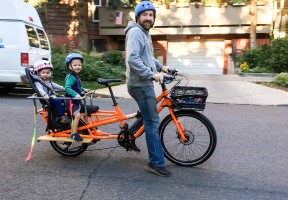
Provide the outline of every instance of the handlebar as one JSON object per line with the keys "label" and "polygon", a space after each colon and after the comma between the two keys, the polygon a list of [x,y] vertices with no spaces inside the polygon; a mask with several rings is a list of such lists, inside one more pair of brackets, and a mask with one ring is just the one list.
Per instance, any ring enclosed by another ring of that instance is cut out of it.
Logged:
{"label": "handlebar", "polygon": [[170,83],[174,80],[175,80],[175,78],[178,74],[178,70],[176,69],[168,69],[168,75],[164,75],[163,77],[163,81],[165,84],[169,84]]}
{"label": "handlebar", "polygon": [[176,76],[178,71],[177,69],[168,69],[168,74]]}

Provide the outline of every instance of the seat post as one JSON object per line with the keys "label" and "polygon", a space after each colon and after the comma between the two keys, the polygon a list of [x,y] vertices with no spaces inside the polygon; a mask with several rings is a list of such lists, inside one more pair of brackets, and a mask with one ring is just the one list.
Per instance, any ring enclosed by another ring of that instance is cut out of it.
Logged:
{"label": "seat post", "polygon": [[105,85],[108,87],[113,103],[113,106],[116,106],[117,104],[114,94],[110,85],[109,84]]}

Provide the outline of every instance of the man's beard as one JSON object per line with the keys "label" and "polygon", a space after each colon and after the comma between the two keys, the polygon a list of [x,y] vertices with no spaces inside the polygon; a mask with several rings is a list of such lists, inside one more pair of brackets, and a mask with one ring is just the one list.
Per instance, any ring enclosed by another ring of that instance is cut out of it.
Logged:
{"label": "man's beard", "polygon": [[154,22],[146,20],[147,21],[142,22],[144,23],[138,23],[147,31],[148,31],[153,27],[154,23]]}

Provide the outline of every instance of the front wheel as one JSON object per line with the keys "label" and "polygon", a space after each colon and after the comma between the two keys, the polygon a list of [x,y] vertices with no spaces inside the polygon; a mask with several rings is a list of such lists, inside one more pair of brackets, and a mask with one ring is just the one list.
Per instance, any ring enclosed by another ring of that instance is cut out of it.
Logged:
{"label": "front wheel", "polygon": [[166,116],[161,123],[159,127],[159,132],[160,136],[165,157],[170,161],[175,164],[183,166],[195,166],[200,164],[206,161],[213,153],[216,147],[217,137],[215,129],[213,125],[207,117],[200,113],[190,110],[182,110],[174,113],[175,116],[184,128],[185,135],[186,141],[181,140],[179,132],[172,119],[171,115]]}
{"label": "front wheel", "polygon": [[[74,157],[79,155],[85,152],[89,145],[90,144],[79,142],[64,142],[54,141],[50,141],[50,143],[54,150],[60,154],[64,156],[70,157]],[[83,131],[78,131],[79,134],[87,135],[89,134],[87,130],[81,130]],[[81,120],[79,122],[79,127],[85,125],[85,121]]]}

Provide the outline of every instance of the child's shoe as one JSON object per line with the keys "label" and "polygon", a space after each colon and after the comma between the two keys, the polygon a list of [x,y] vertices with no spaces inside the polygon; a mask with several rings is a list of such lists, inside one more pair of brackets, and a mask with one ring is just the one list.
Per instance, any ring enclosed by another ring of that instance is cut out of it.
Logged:
{"label": "child's shoe", "polygon": [[62,118],[61,116],[60,122],[63,123],[71,123],[71,119],[67,116],[65,114]]}
{"label": "child's shoe", "polygon": [[81,136],[77,133],[72,133],[70,137],[72,137],[70,138],[78,142],[79,142],[83,141],[83,137],[82,139]]}

